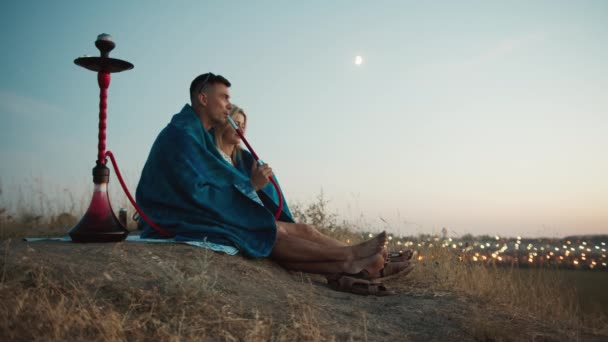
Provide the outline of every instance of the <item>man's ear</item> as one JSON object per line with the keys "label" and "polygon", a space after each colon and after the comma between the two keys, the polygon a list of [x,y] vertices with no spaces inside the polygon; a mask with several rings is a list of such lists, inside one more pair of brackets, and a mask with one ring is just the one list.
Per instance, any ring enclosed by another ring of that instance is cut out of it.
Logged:
{"label": "man's ear", "polygon": [[199,104],[203,106],[207,106],[208,99],[207,96],[208,95],[203,92],[200,92],[197,96],[197,98],[199,102]]}

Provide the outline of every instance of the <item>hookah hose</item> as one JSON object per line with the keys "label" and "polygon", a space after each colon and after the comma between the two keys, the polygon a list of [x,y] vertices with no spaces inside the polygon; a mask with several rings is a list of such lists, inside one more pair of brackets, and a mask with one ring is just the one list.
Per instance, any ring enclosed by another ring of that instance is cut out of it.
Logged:
{"label": "hookah hose", "polygon": [[109,151],[105,151],[105,156],[110,158],[116,173],[118,179],[123,189],[129,200],[136,210],[140,216],[142,218],[153,228],[158,232],[163,235],[167,237],[173,237],[175,236],[159,226],[150,219],[141,209],[135,201],[132,196],[128,190],[126,185],[122,177],[116,161],[111,151],[107,150]]}
{"label": "hookah hose", "polygon": [[[261,161],[256,153],[242,133],[242,131],[230,116],[228,116],[227,119],[230,124],[234,129],[245,144],[248,149],[251,153],[253,157],[258,164],[259,165],[264,165],[263,161]],[[282,194],[278,185],[272,176],[268,178],[276,190],[278,197],[278,208],[275,214],[275,220],[278,221],[280,216],[282,212],[283,205],[283,201]]]}

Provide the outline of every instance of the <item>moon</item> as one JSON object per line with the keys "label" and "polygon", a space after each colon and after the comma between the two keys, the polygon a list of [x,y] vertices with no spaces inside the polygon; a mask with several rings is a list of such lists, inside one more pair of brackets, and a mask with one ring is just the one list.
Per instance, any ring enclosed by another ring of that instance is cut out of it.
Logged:
{"label": "moon", "polygon": [[355,62],[354,60],[355,65],[361,65],[363,63],[363,59],[362,56],[357,55],[355,58]]}

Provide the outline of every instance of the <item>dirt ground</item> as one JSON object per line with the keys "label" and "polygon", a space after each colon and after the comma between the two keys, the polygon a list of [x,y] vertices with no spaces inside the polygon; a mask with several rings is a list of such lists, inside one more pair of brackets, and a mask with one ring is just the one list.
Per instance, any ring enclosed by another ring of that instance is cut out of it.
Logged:
{"label": "dirt ground", "polygon": [[[119,306],[133,301],[129,294],[135,291],[158,293],[171,301],[172,288],[193,292],[189,299],[193,301],[213,297],[227,317],[234,313],[239,317],[259,317],[272,322],[273,329],[296,327],[300,324],[317,327],[319,335],[313,335],[309,339],[361,340],[379,341],[429,341],[516,340],[550,341],[569,340],[568,336],[561,335],[541,320],[532,320],[528,317],[517,317],[485,303],[480,303],[456,293],[435,291],[432,287],[418,281],[415,272],[406,277],[392,279],[384,283],[397,294],[389,297],[360,296],[331,290],[322,276],[287,271],[269,260],[249,260],[239,256],[229,256],[186,245],[172,244],[151,244],[128,242],[112,244],[80,244],[64,242],[30,242],[13,241],[2,244],[0,248],[3,264],[2,278],[5,288],[15,282],[27,283],[30,269],[42,268],[67,283],[94,285],[95,291],[89,293]],[[199,279],[201,291],[186,288],[180,280],[189,275],[203,275]],[[238,340],[248,340],[237,331],[231,334]],[[591,336],[576,336],[583,340],[602,340]],[[182,278],[174,277],[175,272],[181,274]]]}

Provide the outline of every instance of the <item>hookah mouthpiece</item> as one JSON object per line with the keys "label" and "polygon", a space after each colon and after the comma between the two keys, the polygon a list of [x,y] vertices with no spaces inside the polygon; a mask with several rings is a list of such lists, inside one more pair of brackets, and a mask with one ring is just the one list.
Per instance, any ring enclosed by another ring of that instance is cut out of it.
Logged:
{"label": "hookah mouthpiece", "polygon": [[[229,114],[227,117],[227,119],[228,121],[233,128],[234,130],[238,132],[239,130],[239,128],[235,122]],[[231,112],[232,114],[232,111]]]}
{"label": "hookah mouthpiece", "polygon": [[236,105],[233,104],[231,108],[227,117],[227,119],[231,126],[233,127],[235,131],[243,133],[241,132],[243,131],[239,131],[239,127],[238,126],[232,118],[233,115],[242,110],[241,108]]}

